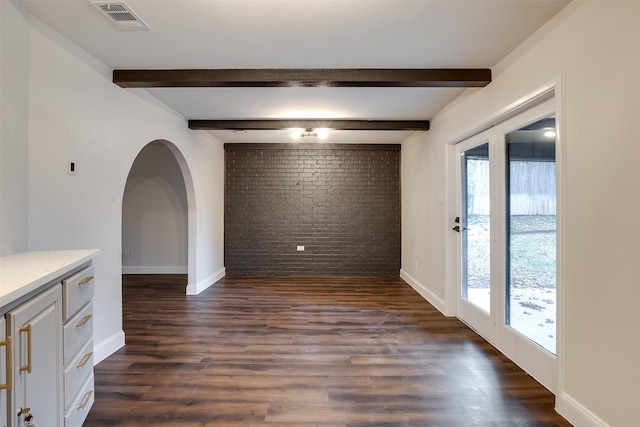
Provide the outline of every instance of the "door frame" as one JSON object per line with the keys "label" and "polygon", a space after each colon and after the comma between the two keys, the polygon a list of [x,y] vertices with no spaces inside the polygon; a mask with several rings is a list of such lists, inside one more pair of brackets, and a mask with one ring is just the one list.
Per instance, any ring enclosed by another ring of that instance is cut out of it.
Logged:
{"label": "door frame", "polygon": [[[508,121],[514,117],[549,100],[553,105],[552,109],[556,116],[556,228],[556,312],[556,355],[552,364],[542,362],[546,367],[541,374],[531,371],[536,370],[528,361],[519,359],[520,355],[528,351],[527,347],[500,346],[494,337],[478,333],[537,380],[554,394],[563,389],[564,377],[564,360],[563,356],[564,344],[563,326],[564,322],[563,314],[564,300],[563,288],[564,228],[563,222],[564,178],[564,148],[563,103],[562,77],[560,76],[551,83],[519,99],[500,110],[489,115],[476,126],[447,142],[446,153],[447,158],[446,187],[448,198],[446,208],[446,225],[449,231],[455,225],[453,220],[458,214],[458,199],[457,178],[459,160],[457,144]],[[458,301],[460,280],[458,232],[448,231],[446,242],[446,251],[447,255],[445,300],[446,314],[459,317],[457,305]],[[504,326],[496,325],[496,336],[498,329],[502,335],[518,332],[505,330]],[[503,295],[491,295],[493,305],[494,298],[504,298],[505,289],[501,289]],[[504,241],[505,230],[501,230],[502,236],[495,236]],[[500,200],[503,206],[499,209],[504,209],[505,200]],[[505,213],[498,211],[501,216]],[[504,277],[500,280],[504,283]],[[501,136],[496,134],[497,139]]]}

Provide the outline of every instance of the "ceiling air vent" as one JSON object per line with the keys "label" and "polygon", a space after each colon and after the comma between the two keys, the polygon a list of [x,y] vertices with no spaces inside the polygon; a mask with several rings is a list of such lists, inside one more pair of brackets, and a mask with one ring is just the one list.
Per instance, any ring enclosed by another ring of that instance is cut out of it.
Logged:
{"label": "ceiling air vent", "polygon": [[123,1],[89,1],[95,7],[115,25],[120,29],[125,30],[148,30],[149,26]]}

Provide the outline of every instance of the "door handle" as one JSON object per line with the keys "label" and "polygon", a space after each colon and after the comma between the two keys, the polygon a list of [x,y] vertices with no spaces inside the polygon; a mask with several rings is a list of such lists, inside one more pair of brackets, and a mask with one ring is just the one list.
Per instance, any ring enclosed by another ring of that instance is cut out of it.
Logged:
{"label": "door handle", "polygon": [[5,346],[6,352],[6,384],[0,384],[0,390],[4,389],[10,392],[12,391],[12,368],[13,370],[12,363],[12,336],[8,336],[5,341],[0,341],[0,346]]}
{"label": "door handle", "polygon": [[27,371],[27,373],[32,373],[32,333],[31,324],[26,324],[28,326],[19,328],[20,333],[27,332],[27,365],[23,366],[21,365],[19,368],[20,371]]}
{"label": "door handle", "polygon": [[465,227],[461,228],[458,224],[451,229],[457,232],[465,231],[469,229]]}

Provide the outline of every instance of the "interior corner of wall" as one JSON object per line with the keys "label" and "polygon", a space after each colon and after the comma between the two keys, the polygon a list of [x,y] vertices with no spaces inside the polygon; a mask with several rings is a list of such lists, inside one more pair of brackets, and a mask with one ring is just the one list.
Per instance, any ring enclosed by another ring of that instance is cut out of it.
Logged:
{"label": "interior corner of wall", "polygon": [[449,316],[446,304],[444,300],[438,296],[426,286],[419,281],[404,270],[401,270],[400,277],[404,280],[417,292],[426,300],[445,316]]}

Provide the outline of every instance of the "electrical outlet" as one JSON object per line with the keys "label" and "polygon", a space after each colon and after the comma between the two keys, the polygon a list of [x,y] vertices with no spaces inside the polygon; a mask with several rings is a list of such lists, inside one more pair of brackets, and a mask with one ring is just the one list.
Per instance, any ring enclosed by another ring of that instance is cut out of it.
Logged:
{"label": "electrical outlet", "polygon": [[297,251],[305,251],[305,246],[299,246],[301,245],[297,246]]}

